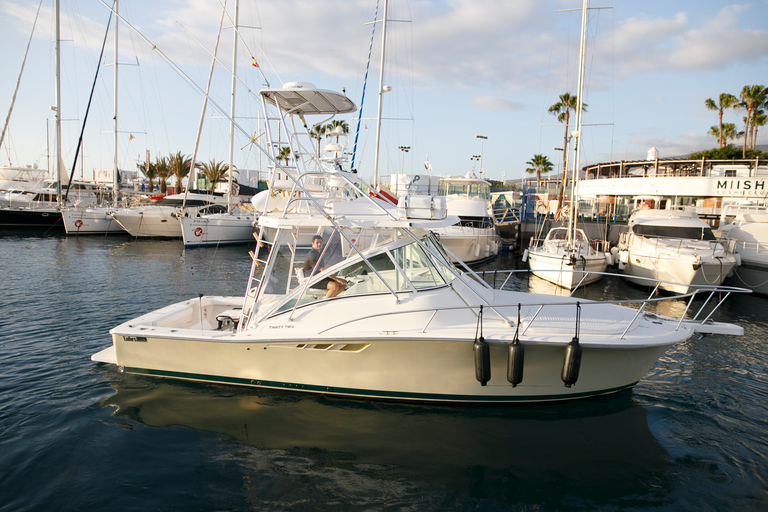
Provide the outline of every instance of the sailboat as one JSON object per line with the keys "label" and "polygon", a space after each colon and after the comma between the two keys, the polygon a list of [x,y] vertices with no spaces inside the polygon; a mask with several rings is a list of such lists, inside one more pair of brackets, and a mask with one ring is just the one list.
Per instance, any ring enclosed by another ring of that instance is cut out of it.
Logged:
{"label": "sailboat", "polygon": [[584,0],[582,9],[575,131],[572,134],[574,140],[572,178],[571,203],[568,226],[552,228],[542,240],[531,240],[533,245],[524,252],[523,260],[527,262],[533,274],[564,288],[571,289],[580,285],[595,282],[601,278],[607,267],[610,253],[606,254],[599,243],[591,241],[583,230],[576,227],[578,216],[578,173],[580,158],[580,145],[582,133],[582,122],[587,8],[588,0]]}
{"label": "sailboat", "polygon": [[242,211],[236,206],[232,204],[233,189],[237,185],[233,183],[234,163],[234,122],[235,116],[236,68],[238,33],[239,0],[235,4],[232,65],[230,115],[230,132],[228,168],[228,182],[226,211],[214,213],[204,213],[200,212],[193,215],[179,217],[183,242],[185,247],[199,247],[254,242],[253,235],[258,212],[252,211]]}
{"label": "sailboat", "polygon": [[124,230],[111,215],[119,206],[118,136],[118,26],[119,21],[118,10],[118,0],[114,0],[114,7],[115,16],[114,25],[114,58],[113,119],[114,123],[113,146],[114,152],[112,190],[112,206],[100,206],[87,202],[76,204],[69,208],[63,209],[61,213],[65,229],[68,234],[82,235],[124,234]]}
{"label": "sailboat", "polygon": [[62,175],[64,171],[62,167],[61,136],[61,99],[60,76],[60,7],[59,0],[54,0],[54,49],[55,71],[55,102],[52,108],[55,114],[55,142],[56,205],[52,206],[36,206],[30,205],[18,207],[6,207],[0,208],[0,228],[18,228],[56,230],[63,230],[63,225],[60,210],[61,203]]}

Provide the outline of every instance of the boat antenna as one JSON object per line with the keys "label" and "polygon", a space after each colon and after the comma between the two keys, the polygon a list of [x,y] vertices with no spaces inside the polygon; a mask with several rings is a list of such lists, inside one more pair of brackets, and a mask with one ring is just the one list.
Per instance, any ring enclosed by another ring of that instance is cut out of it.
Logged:
{"label": "boat antenna", "polygon": [[373,44],[378,15],[379,2],[377,0],[374,18],[372,25],[372,30],[368,56],[364,78],[360,107],[358,114],[358,118],[353,147],[351,160],[350,169],[354,169],[355,160],[360,128],[362,114],[364,103],[365,94],[371,58]]}

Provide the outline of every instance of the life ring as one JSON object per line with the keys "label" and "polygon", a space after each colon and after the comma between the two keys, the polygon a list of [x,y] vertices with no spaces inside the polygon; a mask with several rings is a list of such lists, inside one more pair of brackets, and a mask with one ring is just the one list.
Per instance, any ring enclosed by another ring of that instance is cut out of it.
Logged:
{"label": "life ring", "polygon": [[200,227],[199,227],[194,230],[194,234],[196,237],[200,237],[202,235],[203,231],[204,230]]}
{"label": "life ring", "polygon": [[74,223],[77,228],[79,228],[83,226],[83,221],[79,219],[74,222],[76,223]]}

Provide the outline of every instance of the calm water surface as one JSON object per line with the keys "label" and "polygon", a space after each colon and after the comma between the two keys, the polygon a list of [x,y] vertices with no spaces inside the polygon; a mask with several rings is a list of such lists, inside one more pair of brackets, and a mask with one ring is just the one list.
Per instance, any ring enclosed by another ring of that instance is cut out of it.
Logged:
{"label": "calm water surface", "polygon": [[[521,510],[768,510],[768,348],[768,299],[757,296],[732,297],[717,318],[744,325],[744,337],[710,336],[685,342],[668,351],[632,392],[567,404],[500,407],[428,406],[362,401],[180,382],[119,374],[115,368],[90,362],[90,355],[110,344],[107,330],[138,314],[201,294],[243,294],[249,266],[248,247],[185,250],[178,241],[138,241],[125,237],[3,236],[0,243],[0,511],[41,510],[251,510],[332,511]],[[607,279],[589,288],[588,295],[622,298],[644,294],[619,280]],[[482,268],[512,268],[519,264],[512,255],[504,255]],[[521,289],[542,285],[524,276],[509,285]]]}

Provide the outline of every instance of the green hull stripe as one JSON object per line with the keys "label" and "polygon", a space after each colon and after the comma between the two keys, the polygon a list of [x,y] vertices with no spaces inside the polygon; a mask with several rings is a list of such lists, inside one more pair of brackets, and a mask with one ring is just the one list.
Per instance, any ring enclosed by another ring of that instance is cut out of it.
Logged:
{"label": "green hull stripe", "polygon": [[615,393],[627,389],[633,388],[637,382],[624,386],[592,392],[576,393],[565,395],[521,395],[517,396],[503,395],[461,395],[422,393],[416,393],[331,387],[241,378],[197,374],[159,370],[124,367],[125,372],[130,373],[186,380],[275,389],[360,397],[422,401],[493,403],[506,402],[524,402],[559,401],[583,398]]}

